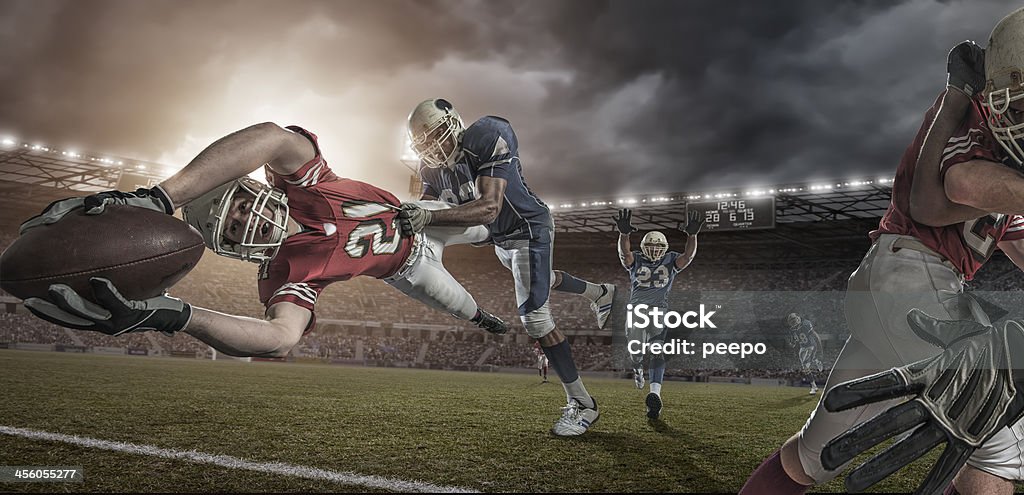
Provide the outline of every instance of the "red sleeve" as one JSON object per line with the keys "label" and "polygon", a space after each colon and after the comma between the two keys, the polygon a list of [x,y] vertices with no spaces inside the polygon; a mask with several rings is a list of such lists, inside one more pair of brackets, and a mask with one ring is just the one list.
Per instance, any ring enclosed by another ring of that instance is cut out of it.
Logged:
{"label": "red sleeve", "polygon": [[293,173],[288,175],[280,175],[266,168],[268,184],[286,191],[290,187],[309,188],[323,182],[333,181],[338,179],[322,156],[316,135],[298,126],[288,126],[287,129],[302,135],[308,139],[314,146],[315,156]]}
{"label": "red sleeve", "polygon": [[267,308],[279,302],[288,302],[309,310],[312,314],[304,333],[312,330],[315,325],[315,306],[318,297],[326,285],[321,283],[317,280],[307,280],[300,268],[289,263],[278,262],[276,258],[260,268],[260,279],[258,284],[260,301]]}
{"label": "red sleeve", "polygon": [[1014,241],[1024,239],[1024,216],[1018,215],[1012,215],[1008,223],[1008,226],[1002,237],[1001,236],[1000,241]]}
{"label": "red sleeve", "polygon": [[999,148],[985,122],[983,110],[975,99],[964,122],[947,144],[943,151],[940,168],[940,176],[944,179],[945,175],[950,167],[956,164],[978,159],[996,162],[1001,162],[1000,158],[995,155],[993,150]]}

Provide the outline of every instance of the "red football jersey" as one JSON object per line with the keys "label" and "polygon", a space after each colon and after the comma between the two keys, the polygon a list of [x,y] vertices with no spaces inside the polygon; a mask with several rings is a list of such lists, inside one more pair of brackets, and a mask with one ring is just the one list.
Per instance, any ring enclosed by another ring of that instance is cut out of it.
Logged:
{"label": "red football jersey", "polygon": [[[998,241],[1024,239],[1024,217],[994,213],[978,219],[942,227],[930,227],[911,220],[909,203],[914,172],[925,136],[940,105],[941,94],[926,114],[924,121],[913,142],[903,155],[893,183],[891,203],[878,228],[869,234],[872,240],[876,240],[879,235],[887,233],[913,236],[954,264],[967,280],[971,279],[992,254]],[[979,101],[975,99],[970,108],[967,117],[945,147],[941,160],[941,173],[943,177],[950,167],[959,163],[979,159],[1002,163],[1004,158],[1003,150],[995,140],[986,123],[984,110]]]}
{"label": "red football jersey", "polygon": [[[398,234],[397,206],[401,203],[394,195],[377,187],[358,181],[340,178],[333,173],[322,156],[315,135],[299,127],[291,126],[287,128],[306,137],[314,144],[317,155],[293,174],[286,176],[277,175],[267,168],[268,183],[284,191],[288,198],[289,216],[304,227],[303,232],[290,235],[284,242],[273,259],[263,264],[260,269],[259,292],[261,302],[267,307],[278,302],[287,301],[313,311],[318,296],[327,285],[361,275],[384,278],[395,274],[406,261],[412,249],[412,241]],[[313,327],[312,319],[306,331]]]}

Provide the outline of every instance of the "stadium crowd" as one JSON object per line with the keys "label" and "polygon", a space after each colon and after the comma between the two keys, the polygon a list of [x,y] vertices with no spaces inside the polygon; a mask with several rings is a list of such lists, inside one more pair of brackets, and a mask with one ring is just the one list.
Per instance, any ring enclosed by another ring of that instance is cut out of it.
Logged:
{"label": "stadium crowd", "polygon": [[[293,352],[293,356],[378,366],[410,366],[441,369],[534,368],[537,360],[532,344],[521,336],[511,277],[486,249],[466,251],[447,257],[452,273],[468,288],[480,305],[513,324],[512,336],[495,337],[467,323],[409,301],[405,296],[378,280],[362,277],[328,287],[317,302],[318,321],[361,322],[357,325],[320,324],[303,338]],[[721,300],[749,319],[730,326],[732,332],[716,335],[717,339],[766,342],[770,353],[746,364],[731,359],[708,360],[695,367],[692,362],[669,363],[668,375],[693,379],[721,376],[799,381],[804,374],[797,370],[796,352],[785,344],[789,332],[782,319],[792,311],[812,321],[824,340],[824,361],[830,365],[846,338],[842,301],[847,278],[859,261],[850,259],[846,265],[788,267],[784,269],[756,269],[701,264],[699,252],[697,261],[677,279],[669,301],[671,307],[686,307],[693,298]],[[92,332],[66,330],[37,319],[19,309],[19,313],[0,313],[0,344],[24,343],[93,348],[145,350],[148,354],[211,357],[210,347],[185,334],[141,333],[112,337]],[[259,317],[264,312],[256,290],[257,265],[221,258],[207,252],[197,267],[171,290],[171,294],[197,305],[229,313]],[[550,303],[558,325],[570,338],[579,369],[589,371],[624,371],[623,321],[611,321],[605,330],[597,332],[589,300],[553,291]],[[624,300],[628,293],[628,279],[613,253],[598,252],[578,257],[556,255],[556,267],[592,281],[616,283]],[[975,291],[1011,292],[1022,286],[1019,271],[1005,257],[997,256],[970,286]],[[0,247],[6,247],[15,237],[0,234]],[[419,325],[431,330],[417,331]]]}

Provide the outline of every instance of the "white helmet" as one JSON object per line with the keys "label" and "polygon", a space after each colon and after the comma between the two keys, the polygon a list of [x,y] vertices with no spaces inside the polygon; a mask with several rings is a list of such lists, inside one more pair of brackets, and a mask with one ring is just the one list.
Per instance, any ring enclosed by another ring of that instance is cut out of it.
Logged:
{"label": "white helmet", "polygon": [[454,165],[462,155],[461,142],[465,127],[460,115],[447,100],[434,98],[426,100],[417,105],[408,118],[408,135],[413,150],[426,166],[433,168]]}
{"label": "white helmet", "polygon": [[1018,9],[1001,20],[992,31],[985,55],[985,69],[986,87],[982,94],[985,99],[984,104],[989,108],[988,123],[995,138],[1018,166],[1024,165],[1024,150],[1018,140],[1024,138],[1024,122],[1015,122],[1008,111],[1011,103],[1024,98],[1024,9]]}
{"label": "white helmet", "polygon": [[[220,186],[184,206],[182,210],[184,220],[200,232],[206,245],[218,255],[259,263],[273,258],[285,238],[289,210],[286,196],[283,191],[271,187],[249,177],[243,177]],[[250,205],[242,236],[242,242],[237,244],[224,237],[224,229],[234,197],[240,191],[249,194],[254,198]],[[257,236],[262,228],[269,228],[269,240],[261,243],[256,242]],[[264,208],[271,208],[271,217],[263,213]]]}
{"label": "white helmet", "polygon": [[802,321],[800,317],[795,313],[790,313],[786,319],[787,325],[792,328],[797,327]]}
{"label": "white helmet", "polygon": [[668,243],[666,237],[661,232],[655,231],[651,231],[644,236],[640,244],[642,253],[652,261],[658,261],[665,255],[668,249]]}

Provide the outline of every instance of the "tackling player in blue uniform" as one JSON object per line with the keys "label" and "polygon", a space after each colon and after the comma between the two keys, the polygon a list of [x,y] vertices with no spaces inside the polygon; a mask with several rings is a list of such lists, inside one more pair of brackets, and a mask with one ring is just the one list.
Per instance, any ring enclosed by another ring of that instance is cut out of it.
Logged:
{"label": "tackling player in blue uniform", "polygon": [[573,360],[570,346],[564,335],[555,328],[548,301],[551,289],[582,295],[591,301],[600,327],[604,327],[611,310],[615,287],[611,284],[594,284],[552,269],[554,226],[548,206],[531,191],[524,180],[518,153],[518,140],[508,121],[499,117],[485,116],[466,128],[452,104],[442,99],[430,99],[420,103],[409,116],[408,128],[413,150],[421,159],[420,174],[424,186],[421,200],[438,199],[457,206],[442,210],[429,210],[424,204],[404,203],[399,217],[404,235],[421,231],[426,226],[463,226],[486,225],[499,260],[513,273],[518,310],[527,333],[538,342],[562,382],[567,398],[567,405],[552,429],[553,434],[563,436],[582,435],[599,417],[596,403],[584,386]]}
{"label": "tackling player in blue uniform", "polygon": [[[681,230],[689,236],[683,253],[668,250],[668,242],[663,233],[656,231],[647,232],[641,241],[639,251],[631,251],[629,235],[639,230],[631,225],[631,209],[621,209],[614,219],[619,232],[618,249],[619,257],[623,267],[629,272],[631,283],[630,303],[634,305],[643,304],[668,311],[668,294],[671,290],[676,275],[688,266],[695,256],[697,247],[697,235],[706,221],[698,211],[689,212],[687,224]],[[645,400],[648,418],[657,420],[662,409],[661,390],[665,368],[665,357],[661,354],[651,354],[650,359],[650,391]],[[666,342],[666,328],[632,329],[627,324],[626,333],[627,343],[632,340],[638,340],[642,343]],[[630,354],[636,387],[641,390],[644,386],[643,353]]]}
{"label": "tackling player in blue uniform", "polygon": [[786,320],[791,332],[789,339],[789,347],[798,348],[799,358],[803,372],[811,384],[810,395],[817,393],[816,374],[823,371],[822,354],[822,346],[820,337],[814,329],[812,323],[794,313],[790,313]]}

